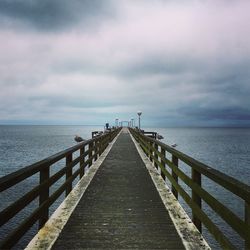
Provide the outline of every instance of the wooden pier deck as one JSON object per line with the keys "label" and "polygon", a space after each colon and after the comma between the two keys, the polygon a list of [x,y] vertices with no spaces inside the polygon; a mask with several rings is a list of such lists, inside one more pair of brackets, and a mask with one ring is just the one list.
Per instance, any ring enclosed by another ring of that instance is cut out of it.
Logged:
{"label": "wooden pier deck", "polygon": [[[207,229],[223,249],[250,249],[250,187],[243,183],[149,136],[135,128],[126,128],[116,127],[107,132],[57,153],[47,158],[0,178],[0,193],[11,191],[17,185],[32,178],[39,177],[38,184],[3,208],[0,212],[0,224],[3,234],[0,233],[0,249],[10,249],[15,246],[21,248],[18,244],[31,227],[37,223],[40,229],[25,250],[44,249],[183,249],[196,249],[209,250],[210,248],[201,233],[203,227]],[[210,191],[202,181],[204,177],[221,188],[226,189],[232,199],[236,202],[242,201],[240,205],[244,211],[244,217],[240,217]],[[236,233],[238,238],[233,238],[228,234],[222,231],[209,210],[202,206],[204,202],[209,205],[215,215],[220,217]],[[23,219],[19,221],[18,214],[26,209],[36,198],[38,202]],[[64,193],[65,198],[55,212],[50,216],[50,209]],[[179,204],[179,198],[182,198],[191,210],[191,219]],[[15,219],[15,227],[6,232],[2,226],[8,225]],[[55,164],[65,161],[65,165],[55,171]],[[237,240],[240,236],[242,241],[239,245]],[[191,171],[184,171],[183,167]],[[166,188],[166,180],[169,186]]]}
{"label": "wooden pier deck", "polygon": [[141,158],[138,153],[128,131],[124,128],[117,140],[96,174],[62,231],[59,237],[54,244],[52,249],[77,249],[81,248],[102,249],[185,249],[182,242],[166,209]]}

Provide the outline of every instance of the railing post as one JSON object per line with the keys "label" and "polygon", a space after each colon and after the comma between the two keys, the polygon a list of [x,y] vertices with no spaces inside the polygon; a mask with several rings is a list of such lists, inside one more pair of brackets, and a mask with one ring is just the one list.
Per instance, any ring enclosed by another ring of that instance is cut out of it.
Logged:
{"label": "railing post", "polygon": [[142,140],[143,148],[142,148],[145,154],[147,155],[147,138],[144,136],[142,136]]}
{"label": "railing post", "polygon": [[[250,229],[250,205],[246,200],[245,202],[245,220],[246,226],[247,224]],[[247,250],[247,249],[249,250],[250,248],[250,232],[249,234],[245,239],[245,249]]]}
{"label": "railing post", "polygon": [[92,158],[93,152],[92,154],[93,148],[93,142],[90,142],[89,145],[89,155],[88,153],[89,161],[89,168],[91,166],[93,161]]}
{"label": "railing post", "polygon": [[[49,217],[49,207],[46,207],[46,209],[44,209],[40,217],[39,222],[39,229],[41,229],[48,219]],[[41,184],[47,180],[49,179],[50,166],[45,166],[40,172],[40,184]],[[49,186],[46,186],[41,192],[39,198],[39,206],[41,206],[49,197]]]}
{"label": "railing post", "polygon": [[96,161],[98,157],[98,142],[96,139],[94,142],[94,153],[95,155],[94,160]]}
{"label": "railing post", "polygon": [[[166,153],[165,149],[161,146],[161,155],[162,153],[161,159],[161,163],[163,168],[165,169],[166,167],[166,163],[165,165],[164,159],[166,154],[164,153]],[[165,183],[166,177],[162,170],[161,171],[161,175]]]}
{"label": "railing post", "polygon": [[99,151],[100,149],[100,154],[102,154],[104,150],[104,145],[105,139],[104,135],[103,135],[100,141],[100,147]]}
{"label": "railing post", "polygon": [[[193,182],[201,186],[201,174],[193,168],[192,169],[192,178]],[[194,212],[192,212],[192,220],[194,224],[201,233],[202,231],[202,225],[200,220],[195,216]],[[200,196],[196,194],[196,192],[192,190],[192,199],[201,209],[202,203],[201,205],[201,200]]]}
{"label": "railing post", "polygon": [[154,142],[149,142],[150,148],[150,160],[152,163],[153,159],[152,157],[153,153],[153,149],[152,151],[153,143]]}
{"label": "railing post", "polygon": [[[154,147],[157,152],[158,150],[158,144],[156,143],[154,143]],[[158,165],[156,161],[154,159],[154,165],[158,170]],[[158,159],[158,155],[155,151],[154,154],[154,158]]]}
{"label": "railing post", "polygon": [[[72,161],[72,153],[71,153],[67,155],[66,158],[66,168],[67,166],[66,173],[66,182],[72,175],[72,167],[69,167],[69,166]],[[69,182],[66,188],[66,196],[71,192],[72,188],[72,181],[70,184]]]}
{"label": "railing post", "polygon": [[[84,173],[84,167],[85,157],[83,157],[82,159],[81,157],[80,164],[80,179],[83,177]],[[83,156],[85,152],[85,146],[84,144],[82,148],[80,148],[80,156]]]}
{"label": "railing post", "polygon": [[[174,155],[172,155],[172,162],[177,168],[178,166],[178,158]],[[178,192],[174,187],[172,184],[172,192],[178,201]],[[177,183],[178,183],[178,177],[174,171],[172,169],[172,176]]]}

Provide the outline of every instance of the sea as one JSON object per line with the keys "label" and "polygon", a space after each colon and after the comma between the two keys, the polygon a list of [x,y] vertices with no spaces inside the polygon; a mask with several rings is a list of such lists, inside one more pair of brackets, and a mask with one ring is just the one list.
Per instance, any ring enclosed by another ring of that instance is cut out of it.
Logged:
{"label": "sea", "polygon": [[[152,128],[142,128],[146,131],[156,131],[164,137],[163,142],[169,145],[177,144],[176,149],[248,185],[250,185],[250,128]],[[0,125],[0,177],[2,177],[54,154],[76,144],[74,140],[74,135],[79,135],[85,139],[91,138],[91,131],[103,130],[103,126],[60,126],[6,125]],[[207,190],[215,197],[234,212],[238,216],[243,219],[244,217],[244,202],[240,199],[218,185],[203,176],[202,181],[203,187]],[[30,180],[24,181],[6,192],[0,193],[0,209],[3,209],[16,199],[32,187],[38,184],[38,176],[34,176]],[[219,217],[214,212],[204,201],[202,206],[211,219],[218,227],[232,242],[239,249],[244,249],[244,243],[240,237]],[[37,206],[38,201],[34,200],[24,211],[17,214],[16,218],[12,219],[0,229],[0,240],[9,232],[28,214]],[[23,238],[19,242],[14,249],[23,249],[34,235],[37,229],[36,223]],[[206,240],[213,249],[221,249],[215,241],[206,228],[204,228],[203,233]],[[180,203],[187,212],[191,218],[191,211],[184,201],[180,197]],[[190,168],[181,162],[180,168],[189,175],[191,174]],[[62,195],[57,202],[50,210],[51,215],[63,199]],[[191,192],[185,184],[180,181],[180,183],[190,195]],[[64,165],[63,161],[56,166],[58,169]]]}

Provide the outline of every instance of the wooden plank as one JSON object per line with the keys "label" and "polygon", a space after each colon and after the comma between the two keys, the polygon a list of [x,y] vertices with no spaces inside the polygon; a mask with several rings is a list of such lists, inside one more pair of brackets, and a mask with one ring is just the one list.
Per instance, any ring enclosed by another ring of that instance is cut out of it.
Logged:
{"label": "wooden plank", "polygon": [[168,172],[167,170],[162,168],[162,170],[169,180],[174,186],[175,188],[185,201],[195,213],[196,215],[203,223],[214,237],[220,244],[223,248],[228,249],[235,249],[234,245],[230,242],[227,238],[211,220],[199,207],[196,203],[193,202],[191,198],[185,191],[175,180]]}
{"label": "wooden plank", "polygon": [[80,172],[80,169],[79,169],[62,185],[61,185],[59,189],[58,189],[40,206],[27,218],[17,227],[15,228],[13,232],[8,235],[0,244],[0,249],[9,249],[15,245],[20,239],[34,224],[39,218],[43,212],[45,210],[54,203],[54,202],[66,189],[68,185],[70,185]]}
{"label": "wooden plank", "polygon": [[164,159],[165,163],[169,165],[182,181],[198,194],[222,219],[237,232],[241,235],[241,237],[245,238],[247,237],[246,233],[247,229],[242,220],[238,217],[229,209],[217,200],[205,190],[195,183],[194,183],[190,177],[189,177],[167,159]]}
{"label": "wooden plank", "polygon": [[247,232],[247,234],[245,238],[245,249],[247,250],[247,249],[249,250],[250,248],[250,203],[245,202],[245,223],[247,227],[246,234]]}
{"label": "wooden plank", "polygon": [[13,217],[25,207],[32,201],[37,197],[38,197],[42,189],[44,189],[44,188],[52,185],[57,181],[64,175],[66,171],[66,167],[65,167],[59,171],[52,176],[46,181],[42,183],[42,184],[35,187],[30,191],[13,203],[2,211],[0,213],[0,226],[1,226],[7,222],[7,221]]}
{"label": "wooden plank", "polygon": [[[31,165],[4,177],[0,178],[0,191],[3,191],[38,172],[41,171],[41,183],[5,209],[0,214],[1,216],[0,223],[3,224],[13,217],[33,200],[42,192],[40,199],[40,206],[9,235],[1,242],[0,248],[11,248],[37,220],[40,220],[40,228],[48,218],[48,208],[66,189],[68,193],[71,188],[72,190],[72,182],[79,174],[82,168],[79,168],[72,176],[72,169],[79,161],[83,162],[85,156],[89,155],[89,150],[88,150],[72,161],[72,153],[90,143],[100,139],[100,137],[91,140],[86,141],[68,149],[60,152],[37,163]],[[52,164],[65,157],[66,155],[66,166],[51,177],[49,179],[49,163]],[[64,175],[66,172],[67,179],[63,185],[53,194],[49,198],[48,191],[50,186]],[[98,152],[96,152],[90,159],[81,165],[89,164],[92,161],[94,157],[98,157]],[[112,131],[110,135],[112,139],[119,131]]]}
{"label": "wooden plank", "polygon": [[[74,146],[60,152],[46,158],[34,164],[30,165],[12,173],[0,178],[0,192],[1,192],[20,182],[29,177],[37,173],[44,167],[46,168],[46,166],[51,165],[62,159],[66,157],[66,155],[71,154],[78,150],[83,146],[95,141],[102,137],[106,136],[107,135],[102,135],[102,136],[82,142]],[[120,131],[120,127],[119,129],[111,133],[117,134]]]}
{"label": "wooden plank", "polygon": [[[49,187],[47,184],[45,187],[44,185],[40,193],[39,198],[39,206],[45,202],[49,197]],[[47,168],[43,168],[40,172],[40,185],[48,181],[50,172],[50,166],[47,166]],[[44,209],[39,219],[39,228],[42,228],[44,224],[45,224],[49,217],[49,209],[47,208],[48,209]]]}
{"label": "wooden plank", "polygon": [[85,160],[85,155],[84,157],[85,150],[85,146],[84,146],[80,148],[80,157],[81,155],[80,164],[80,178],[82,178],[84,174],[84,168],[81,166],[84,164]]}
{"label": "wooden plank", "polygon": [[[67,166],[66,175],[66,182],[72,175],[72,167],[70,165],[72,162],[72,155],[71,153],[67,155],[66,160],[66,168]],[[71,191],[72,189],[72,183],[67,186],[65,195],[67,196]]]}
{"label": "wooden plank", "polygon": [[128,134],[121,134],[91,182],[87,190],[82,197],[73,213],[52,249],[68,249],[73,245],[79,248],[83,247],[90,249],[183,249],[184,247],[168,214],[149,174],[133,143]]}
{"label": "wooden plank", "polygon": [[[214,181],[238,196],[247,201],[250,203],[250,186],[247,185],[241,182],[236,179],[225,174],[201,162],[196,160],[191,157],[159,141],[157,141],[157,145],[164,147],[166,151],[174,155],[180,160],[184,162],[188,165],[207,177]],[[153,139],[148,137],[147,140],[154,143],[156,140]]]}
{"label": "wooden plank", "polygon": [[[155,152],[158,152],[158,144],[156,143],[154,144]],[[156,153],[154,153],[154,157],[158,160],[158,154]],[[157,169],[158,167],[157,160],[156,162],[155,160],[154,165]]]}
{"label": "wooden plank", "polygon": [[[194,169],[192,169],[192,179],[193,183],[197,184],[200,188],[201,186],[201,174],[197,171]],[[194,203],[196,203],[199,208],[202,209],[202,203],[201,198],[193,188],[192,191],[192,199]],[[192,213],[192,220],[194,224],[201,233],[202,231],[202,224],[198,217],[196,216],[194,210]]]}
{"label": "wooden plank", "polygon": [[[159,159],[161,159],[161,163],[163,167],[164,169],[165,167],[165,163],[163,159],[165,158],[165,152],[166,152],[164,148],[162,146],[161,148],[161,153],[162,157]],[[163,173],[161,169],[161,175],[164,181],[165,181],[166,178],[164,172]]]}
{"label": "wooden plank", "polygon": [[[172,162],[177,168],[178,166],[178,158],[174,155],[172,155]],[[172,192],[178,201],[178,192],[175,188],[173,184],[172,183],[172,188],[171,186]],[[178,182],[178,176],[172,169],[172,174],[173,178],[176,182],[177,184]]]}

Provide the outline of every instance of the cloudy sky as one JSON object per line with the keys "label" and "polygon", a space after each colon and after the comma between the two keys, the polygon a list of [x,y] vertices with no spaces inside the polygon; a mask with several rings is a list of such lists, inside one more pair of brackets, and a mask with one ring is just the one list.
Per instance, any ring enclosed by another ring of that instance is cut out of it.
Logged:
{"label": "cloudy sky", "polygon": [[103,124],[108,120],[111,124],[117,117],[124,120],[135,118],[137,110],[142,110],[144,126],[250,126],[250,1],[242,0],[104,0],[0,0],[0,124]]}

